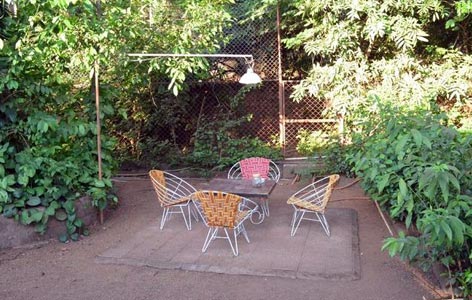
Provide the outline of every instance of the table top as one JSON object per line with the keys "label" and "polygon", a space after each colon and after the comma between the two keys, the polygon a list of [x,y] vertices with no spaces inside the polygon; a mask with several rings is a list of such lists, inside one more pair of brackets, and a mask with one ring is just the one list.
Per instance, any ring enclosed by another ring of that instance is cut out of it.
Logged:
{"label": "table top", "polygon": [[251,180],[239,179],[232,179],[214,178],[208,182],[208,186],[207,189],[225,192],[235,194],[246,197],[259,197],[268,198],[275,186],[277,182],[270,180],[266,180],[262,186],[258,187],[254,187]]}

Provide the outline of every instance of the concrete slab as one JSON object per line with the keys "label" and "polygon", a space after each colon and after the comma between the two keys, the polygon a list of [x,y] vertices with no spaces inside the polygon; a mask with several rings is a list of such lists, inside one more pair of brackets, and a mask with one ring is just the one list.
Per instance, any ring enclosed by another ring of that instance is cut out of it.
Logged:
{"label": "concrete slab", "polygon": [[251,242],[247,243],[241,235],[238,239],[239,256],[233,256],[228,242],[224,240],[216,240],[211,243],[206,253],[200,252],[208,229],[201,223],[194,223],[191,231],[187,231],[180,216],[174,216],[166,225],[163,230],[159,230],[159,219],[154,220],[130,240],[120,242],[97,257],[95,261],[99,263],[154,267],[160,269],[170,269],[244,275],[271,276],[287,278],[354,280],[360,279],[360,266],[357,215],[355,210],[343,208],[333,208],[328,210],[326,215],[332,232],[331,237],[326,236],[319,223],[303,221],[295,237],[290,237],[290,220],[293,209],[281,199],[275,199],[271,203],[271,214],[262,224],[256,225],[247,222],[246,226]]}

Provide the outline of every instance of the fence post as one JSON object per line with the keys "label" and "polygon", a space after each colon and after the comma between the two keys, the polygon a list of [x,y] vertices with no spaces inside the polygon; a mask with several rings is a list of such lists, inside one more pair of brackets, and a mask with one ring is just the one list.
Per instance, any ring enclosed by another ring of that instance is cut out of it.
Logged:
{"label": "fence post", "polygon": [[278,89],[279,111],[279,143],[282,147],[282,155],[284,156],[286,155],[285,150],[286,152],[285,141],[285,108],[284,89],[284,85],[282,75],[282,67],[281,48],[281,44],[280,21],[280,0],[277,3],[277,35],[278,60]]}

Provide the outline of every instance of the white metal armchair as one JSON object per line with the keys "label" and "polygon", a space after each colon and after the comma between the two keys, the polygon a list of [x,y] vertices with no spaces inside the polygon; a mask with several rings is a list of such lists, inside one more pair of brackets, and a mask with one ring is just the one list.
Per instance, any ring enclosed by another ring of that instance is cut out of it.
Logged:
{"label": "white metal armchair", "polygon": [[[157,170],[150,170],[149,175],[158,199],[163,210],[162,219],[161,218],[160,229],[162,230],[166,222],[172,214],[182,214],[186,226],[188,230],[191,230],[191,217],[192,211],[190,205],[192,199],[191,196],[196,190],[193,186],[181,178],[165,171]],[[184,207],[187,211],[188,219],[184,209]],[[196,221],[198,216],[194,215]]]}
{"label": "white metal armchair", "polygon": [[[294,236],[302,220],[308,220],[318,222],[320,222],[326,234],[330,237],[330,232],[329,225],[326,219],[325,214],[326,206],[331,197],[332,191],[339,178],[339,174],[334,174],[322,178],[299,190],[288,199],[287,203],[293,205],[294,211],[291,223],[291,236]],[[305,214],[314,214],[316,218],[311,218],[305,217]]]}
{"label": "white metal armchair", "polygon": [[[250,157],[242,160],[236,163],[232,166],[228,172],[228,179],[252,179],[254,174],[259,174],[263,179],[267,179],[275,181],[276,183],[280,180],[281,174],[280,170],[276,163],[270,159],[259,157]],[[264,215],[269,216],[270,214],[268,199],[261,199],[261,207]]]}
{"label": "white metal armchair", "polygon": [[[222,238],[228,240],[234,255],[238,256],[239,252],[237,239],[238,235],[242,233],[248,243],[250,242],[248,235],[244,226],[244,221],[250,218],[253,213],[257,210],[257,204],[249,199],[233,194],[217,191],[199,191],[194,194],[194,201],[199,211],[204,222],[209,228],[204,244],[201,251],[205,253],[212,241],[218,238]],[[224,235],[217,235],[220,229],[224,230]],[[232,238],[228,231],[229,229],[233,231]]]}

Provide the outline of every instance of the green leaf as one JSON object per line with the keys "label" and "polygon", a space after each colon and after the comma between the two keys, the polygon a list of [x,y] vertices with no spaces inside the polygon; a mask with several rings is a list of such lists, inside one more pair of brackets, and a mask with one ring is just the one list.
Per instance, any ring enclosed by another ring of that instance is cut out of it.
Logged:
{"label": "green leaf", "polygon": [[452,29],[456,27],[456,24],[454,19],[450,19],[446,22],[445,27],[447,29]]}
{"label": "green leaf", "polygon": [[462,246],[464,243],[464,237],[465,225],[459,218],[451,216],[449,218],[449,224],[453,232],[454,240],[455,244]]}
{"label": "green leaf", "polygon": [[400,178],[399,181],[399,187],[400,193],[404,199],[407,198],[408,194],[408,189],[406,184],[404,180],[402,179],[404,178]]}
{"label": "green leaf", "polygon": [[73,222],[75,219],[76,221],[76,214],[74,213],[70,213],[69,215],[68,213],[67,219],[68,221]]}
{"label": "green leaf", "polygon": [[18,183],[23,186],[27,186],[29,182],[29,177],[25,175],[19,175],[18,178]]}
{"label": "green leaf", "polygon": [[85,133],[85,128],[83,124],[80,124],[78,127],[79,135],[84,136],[86,132]]}
{"label": "green leaf", "polygon": [[446,203],[448,202],[449,194],[449,184],[448,180],[446,176],[442,176],[445,174],[441,174],[438,179],[441,192],[443,198]]}
{"label": "green leaf", "polygon": [[77,227],[79,228],[83,226],[84,224],[82,220],[77,218],[77,220],[76,218],[73,224]]}
{"label": "green leaf", "polygon": [[54,208],[55,211],[57,209],[60,208],[60,204],[56,201],[52,201],[49,205],[49,206]]}
{"label": "green leaf", "polygon": [[403,149],[405,145],[409,139],[409,135],[402,135],[399,140],[395,148],[395,152],[398,156],[399,155],[402,153],[404,153]]}
{"label": "green leaf", "polygon": [[452,183],[454,187],[455,187],[457,191],[460,191],[460,184],[456,177],[455,176],[451,174],[449,177],[450,184],[451,183]]}
{"label": "green leaf", "polygon": [[410,228],[412,220],[413,214],[410,212],[409,212],[406,219],[405,220],[405,224],[406,228]]}
{"label": "green leaf", "polygon": [[69,214],[74,212],[75,210],[75,205],[73,200],[67,200],[67,201],[63,203],[63,208],[65,209],[68,214],[69,212]]}
{"label": "green leaf", "polygon": [[65,211],[62,209],[58,209],[55,213],[55,218],[60,221],[63,221],[67,219],[67,215]]}
{"label": "green leaf", "polygon": [[37,130],[40,132],[45,133],[47,132],[49,127],[48,123],[42,120],[40,120],[37,125]]}
{"label": "green leaf", "polygon": [[13,192],[13,196],[16,198],[21,198],[23,196],[24,190],[22,189],[18,189],[20,188],[16,189]]}
{"label": "green leaf", "polygon": [[37,186],[35,189],[36,194],[37,196],[41,196],[44,195],[46,189],[42,186]]}
{"label": "green leaf", "polygon": [[32,211],[31,209],[31,213],[30,217],[32,221],[37,222],[41,221],[41,220],[43,217],[43,212],[39,210],[33,209]]}
{"label": "green leaf", "polygon": [[51,216],[55,215],[55,209],[54,207],[50,205],[50,206],[47,207],[45,211],[45,214],[49,216]]}
{"label": "green leaf", "polygon": [[66,233],[62,233],[64,234],[60,234],[58,238],[60,242],[65,243],[68,241],[68,234]]}
{"label": "green leaf", "polygon": [[432,145],[429,139],[425,136],[423,136],[423,144],[430,150],[432,149]]}
{"label": "green leaf", "polygon": [[416,147],[420,147],[422,144],[422,135],[419,131],[415,129],[411,129],[411,131],[410,131],[413,136],[415,143],[418,146]]}
{"label": "green leaf", "polygon": [[434,200],[436,196],[437,186],[437,182],[435,181],[430,181],[423,193],[428,199],[433,200]]}
{"label": "green leaf", "polygon": [[10,186],[14,185],[16,183],[15,176],[13,175],[8,175],[2,179],[1,184],[2,188],[6,189]]}
{"label": "green leaf", "polygon": [[377,182],[377,189],[379,193],[383,193],[382,192],[389,181],[390,177],[390,174],[386,174],[381,176]]}
{"label": "green leaf", "polygon": [[96,179],[94,182],[95,187],[104,188],[105,186],[105,182],[101,180]]}
{"label": "green leaf", "polygon": [[67,222],[66,226],[67,232],[70,235],[76,232],[77,228],[77,227],[72,224],[73,223]]}
{"label": "green leaf", "polygon": [[397,252],[398,250],[399,244],[397,239],[393,238],[387,238],[384,243],[381,249],[383,251],[387,249],[389,252],[389,256],[393,257]]}
{"label": "green leaf", "polygon": [[71,240],[74,241],[78,241],[79,239],[79,235],[78,233],[74,233],[70,235]]}
{"label": "green leaf", "polygon": [[29,216],[29,212],[27,210],[23,210],[20,215],[20,222],[25,225],[29,225],[31,222],[32,221]]}
{"label": "green leaf", "polygon": [[8,193],[6,191],[2,190],[0,190],[0,203],[4,203],[8,202]]}
{"label": "green leaf", "polygon": [[41,199],[39,197],[35,196],[32,197],[31,196],[27,202],[26,201],[27,205],[32,206],[39,206],[37,205],[41,204]]}
{"label": "green leaf", "polygon": [[445,232],[445,233],[448,239],[448,240],[452,242],[452,231],[449,225],[443,220],[439,221],[441,229]]}
{"label": "green leaf", "polygon": [[15,206],[10,204],[11,205],[6,205],[3,209],[3,215],[4,217],[9,218],[15,216],[17,214],[18,210]]}

